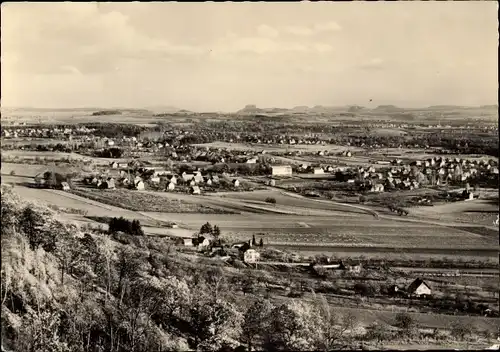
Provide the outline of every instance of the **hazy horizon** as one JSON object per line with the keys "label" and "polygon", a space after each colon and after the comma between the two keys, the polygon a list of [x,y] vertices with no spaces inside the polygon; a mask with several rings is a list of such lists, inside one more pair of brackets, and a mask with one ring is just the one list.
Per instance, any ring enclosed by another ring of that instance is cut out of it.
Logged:
{"label": "hazy horizon", "polygon": [[416,108],[440,105],[474,106],[498,104],[498,26],[496,2],[379,2],[309,3],[2,3],[2,50],[2,107],[54,108],[117,107],[141,109],[156,106],[168,106],[195,111],[236,111],[251,103],[261,108],[292,108],[296,106],[334,106],[359,105],[371,108],[381,105]]}

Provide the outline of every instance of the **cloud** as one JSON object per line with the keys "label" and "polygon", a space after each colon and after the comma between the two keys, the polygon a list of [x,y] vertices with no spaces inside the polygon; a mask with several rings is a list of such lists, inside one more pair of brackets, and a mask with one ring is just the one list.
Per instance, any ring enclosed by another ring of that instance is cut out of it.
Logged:
{"label": "cloud", "polygon": [[305,54],[309,53],[314,54],[324,54],[333,51],[333,49],[329,44],[318,42],[314,43],[302,42],[287,40],[278,40],[274,38],[264,37],[248,37],[226,36],[215,45],[214,45],[211,53],[212,57],[218,57],[222,58],[226,55],[233,55],[242,53],[260,55],[267,55],[279,53],[290,53]]}
{"label": "cloud", "polygon": [[385,66],[386,62],[383,59],[379,58],[373,58],[369,60],[358,65],[359,68],[366,70],[380,70],[385,68]]}
{"label": "cloud", "polygon": [[325,53],[333,51],[333,47],[331,45],[323,43],[316,43],[312,45],[314,46],[313,47],[317,52],[321,53]]}
{"label": "cloud", "polygon": [[331,21],[330,22],[318,24],[314,25],[314,29],[316,33],[323,32],[336,31],[340,31],[342,28],[337,22]]}
{"label": "cloud", "polygon": [[310,36],[326,32],[333,32],[340,31],[342,28],[337,22],[332,21],[328,22],[316,24],[312,26],[296,25],[288,26],[284,27],[283,31],[292,35],[301,36]]}
{"label": "cloud", "polygon": [[[7,55],[18,60],[8,60],[6,69],[33,73],[46,74],[68,72],[87,74],[110,72],[123,60],[156,60],[171,59],[172,57],[200,55],[205,51],[200,47],[173,43],[163,39],[152,38],[138,31],[130,24],[128,16],[116,11],[104,12],[94,3],[66,3],[37,5],[30,3],[28,7],[22,3],[4,9],[9,14],[2,16],[2,56]],[[49,21],[55,16],[58,21]],[[29,23],[29,28],[22,24]]]}
{"label": "cloud", "polygon": [[310,28],[306,26],[286,26],[284,30],[288,33],[293,35],[302,36],[309,36],[315,33],[314,32],[311,28]]}
{"label": "cloud", "polygon": [[275,38],[276,37],[279,35],[279,31],[272,27],[264,24],[263,24],[259,26],[258,26],[257,30],[260,35],[267,37]]}

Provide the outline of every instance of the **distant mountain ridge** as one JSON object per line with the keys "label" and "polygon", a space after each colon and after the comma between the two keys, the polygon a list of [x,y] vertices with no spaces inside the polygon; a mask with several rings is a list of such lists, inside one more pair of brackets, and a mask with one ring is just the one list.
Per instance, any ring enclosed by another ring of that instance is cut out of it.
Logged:
{"label": "distant mountain ridge", "polygon": [[296,106],[290,109],[273,107],[269,108],[260,108],[253,104],[250,104],[239,110],[234,114],[242,116],[255,116],[261,118],[266,116],[271,117],[277,117],[285,115],[297,116],[310,114],[315,115],[332,116],[352,118],[356,116],[362,116],[366,118],[377,118],[384,117],[396,120],[415,120],[439,117],[444,119],[449,118],[475,118],[497,118],[498,114],[498,105],[469,106],[439,105],[417,108],[406,108],[393,105],[380,105],[373,108],[369,108],[357,105],[335,106],[329,106],[317,105],[312,107],[304,106]]}

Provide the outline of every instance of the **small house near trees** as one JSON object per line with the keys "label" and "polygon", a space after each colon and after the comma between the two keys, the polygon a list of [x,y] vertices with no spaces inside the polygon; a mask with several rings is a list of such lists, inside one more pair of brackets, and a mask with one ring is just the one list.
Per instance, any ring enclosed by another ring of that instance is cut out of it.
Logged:
{"label": "small house near trees", "polygon": [[423,297],[430,296],[432,292],[430,287],[423,280],[419,278],[418,278],[412,282],[408,287],[407,291],[410,296]]}

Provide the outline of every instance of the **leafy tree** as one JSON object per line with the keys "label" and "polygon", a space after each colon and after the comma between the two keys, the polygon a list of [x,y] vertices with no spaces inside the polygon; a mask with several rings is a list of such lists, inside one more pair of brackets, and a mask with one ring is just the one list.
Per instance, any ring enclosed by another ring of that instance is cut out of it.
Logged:
{"label": "leafy tree", "polygon": [[451,333],[453,337],[463,340],[466,337],[472,334],[472,328],[467,324],[463,322],[459,321],[452,325],[451,329]]}
{"label": "leafy tree", "polygon": [[19,206],[21,200],[14,195],[11,190],[6,187],[2,187],[1,202],[1,230],[2,236],[4,236],[12,233],[13,230],[18,227],[20,217]]}
{"label": "leafy tree", "polygon": [[288,305],[284,304],[273,309],[271,315],[270,325],[265,338],[264,346],[266,350],[312,350],[317,344],[318,318],[316,312],[313,307],[303,302],[293,302]]}
{"label": "leafy tree", "polygon": [[209,234],[213,233],[213,229],[211,224],[208,222],[204,224],[203,224],[201,228],[200,229],[199,233],[200,235],[205,234]]}
{"label": "leafy tree", "polygon": [[31,206],[28,206],[23,209],[19,220],[19,224],[21,229],[27,237],[31,249],[35,250],[41,247],[48,252],[54,251],[57,240],[55,234],[50,230],[54,230],[54,225],[47,232],[46,223],[41,214],[34,210]]}
{"label": "leafy tree", "polygon": [[252,239],[252,246],[256,246],[257,244],[256,237],[255,239],[255,234],[253,234]]}
{"label": "leafy tree", "polygon": [[140,254],[136,253],[129,249],[122,249],[118,255],[118,260],[116,264],[116,268],[118,276],[117,291],[118,296],[120,297],[120,301],[122,300],[125,293],[125,291],[133,280],[139,276],[138,270],[141,266],[141,259]]}
{"label": "leafy tree", "polygon": [[237,336],[240,328],[241,315],[234,305],[224,300],[217,299],[208,301],[204,299],[198,299],[194,301],[189,310],[190,323],[196,346],[197,349],[214,351],[222,347],[223,343],[233,336]]}
{"label": "leafy tree", "polygon": [[82,246],[80,242],[74,238],[62,227],[58,230],[58,235],[60,239],[58,243],[57,248],[54,253],[58,261],[61,272],[61,284],[64,285],[64,279],[67,272],[71,273],[73,268],[82,260]]}
{"label": "leafy tree", "polygon": [[208,284],[208,288],[212,293],[215,299],[219,298],[219,293],[224,292],[227,287],[228,282],[226,277],[223,271],[218,267],[214,268],[210,268],[206,271],[205,275],[206,279],[206,283]]}
{"label": "leafy tree", "polygon": [[212,230],[212,234],[214,237],[214,239],[216,243],[219,242],[220,235],[221,233],[220,228],[216,225],[215,225]]}
{"label": "leafy tree", "polygon": [[267,197],[265,200],[265,202],[272,204],[276,204],[276,199],[272,197]]}
{"label": "leafy tree", "polygon": [[263,244],[263,240],[264,239],[260,238],[259,243],[259,247],[263,247],[264,243]]}
{"label": "leafy tree", "polygon": [[343,316],[339,316],[328,303],[323,295],[321,295],[317,301],[317,309],[319,320],[319,327],[317,335],[317,347],[322,350],[328,351],[339,347],[336,345],[339,340],[345,338],[348,331],[352,331],[356,328],[357,322],[355,316],[349,313]]}
{"label": "leafy tree", "polygon": [[265,336],[270,323],[273,307],[269,300],[263,299],[258,299],[248,309],[243,318],[241,340],[246,343],[248,347],[248,351],[252,351],[252,347],[256,345],[262,345],[264,341],[264,336]]}
{"label": "leafy tree", "polygon": [[409,314],[405,313],[398,313],[395,318],[395,326],[396,326],[402,330],[402,331],[405,335],[412,334],[417,327],[417,324],[415,320]]}
{"label": "leafy tree", "polygon": [[55,352],[70,352],[71,350],[66,342],[62,341],[58,333],[58,329],[60,325],[60,317],[59,312],[46,310],[33,310],[23,317],[21,325],[22,327],[16,345],[19,350],[24,351]]}

